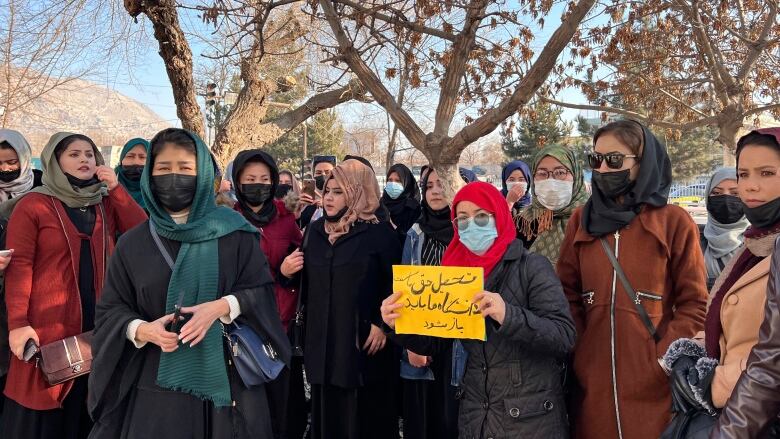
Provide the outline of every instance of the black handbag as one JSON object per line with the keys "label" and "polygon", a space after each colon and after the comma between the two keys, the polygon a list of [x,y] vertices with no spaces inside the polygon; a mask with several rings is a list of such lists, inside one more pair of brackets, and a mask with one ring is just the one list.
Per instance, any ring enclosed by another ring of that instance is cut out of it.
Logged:
{"label": "black handbag", "polygon": [[[299,272],[300,280],[295,315],[290,330],[289,334],[292,351],[292,356],[297,357],[303,357],[303,351],[305,343],[305,300],[303,299],[304,291],[304,282],[305,276],[303,272]],[[308,243],[309,233],[308,227],[304,234],[301,249],[304,253]]]}
{"label": "black handbag", "polygon": [[675,413],[674,417],[669,425],[661,435],[659,439],[707,439],[718,420],[718,416],[713,416],[703,409],[691,409],[687,411]]}

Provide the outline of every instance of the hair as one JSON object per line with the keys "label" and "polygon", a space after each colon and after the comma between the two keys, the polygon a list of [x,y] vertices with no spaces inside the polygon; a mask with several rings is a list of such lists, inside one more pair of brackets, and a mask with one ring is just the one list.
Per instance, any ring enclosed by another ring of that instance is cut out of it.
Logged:
{"label": "hair", "polygon": [[12,145],[9,142],[5,141],[1,141],[3,142],[0,142],[0,150],[6,150],[10,149],[15,150]]}
{"label": "hair", "polygon": [[738,167],[740,155],[746,146],[762,146],[770,148],[780,153],[780,145],[774,136],[770,134],[764,134],[758,131],[752,131],[738,140],[736,151],[736,162]]}
{"label": "hair", "polygon": [[594,146],[598,139],[605,134],[611,134],[616,137],[619,141],[631,150],[634,155],[641,157],[644,146],[644,133],[642,125],[635,121],[631,120],[619,120],[608,124],[598,129],[595,133],[593,139]]}
{"label": "hair", "polygon": [[295,177],[291,171],[287,170],[280,170],[279,173],[280,177],[282,175],[286,175],[290,176],[291,180],[295,180]]}
{"label": "hair", "polygon": [[197,156],[197,150],[194,139],[192,137],[187,131],[179,128],[168,128],[161,131],[154,136],[150,142],[150,153],[153,159],[162,151],[165,149],[167,144],[171,144],[177,147],[185,150]]}
{"label": "hair", "polygon": [[78,140],[84,141],[90,144],[93,150],[96,154],[99,152],[97,147],[95,143],[88,137],[84,135],[80,134],[74,134],[64,138],[55,146],[54,153],[57,160],[59,161],[60,158],[69,145]]}

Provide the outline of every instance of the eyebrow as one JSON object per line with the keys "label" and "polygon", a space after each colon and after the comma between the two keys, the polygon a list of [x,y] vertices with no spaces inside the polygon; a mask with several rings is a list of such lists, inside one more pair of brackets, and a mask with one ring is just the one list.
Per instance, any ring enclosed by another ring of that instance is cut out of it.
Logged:
{"label": "eyebrow", "polygon": [[740,171],[748,171],[752,169],[757,170],[766,170],[768,169],[773,170],[777,169],[777,166],[767,165],[763,165],[765,166],[760,166],[752,168],[745,168],[741,167],[737,169]]}
{"label": "eyebrow", "polygon": [[[184,161],[177,161],[176,163],[180,165],[189,164],[193,164],[196,162],[191,160],[186,160]],[[156,163],[155,161],[155,165],[162,164],[170,164],[174,162],[172,161],[157,161]]]}

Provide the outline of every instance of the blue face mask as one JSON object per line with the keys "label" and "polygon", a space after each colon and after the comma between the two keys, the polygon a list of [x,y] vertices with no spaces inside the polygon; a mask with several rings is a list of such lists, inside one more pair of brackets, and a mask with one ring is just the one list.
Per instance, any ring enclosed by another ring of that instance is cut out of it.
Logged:
{"label": "blue face mask", "polygon": [[396,199],[404,192],[404,187],[401,183],[397,182],[389,182],[386,184],[385,191],[391,199]]}
{"label": "blue face mask", "polygon": [[498,236],[494,218],[490,217],[486,225],[480,226],[475,223],[473,218],[469,220],[468,228],[462,230],[458,230],[460,241],[473,253],[479,256],[483,255],[493,244]]}

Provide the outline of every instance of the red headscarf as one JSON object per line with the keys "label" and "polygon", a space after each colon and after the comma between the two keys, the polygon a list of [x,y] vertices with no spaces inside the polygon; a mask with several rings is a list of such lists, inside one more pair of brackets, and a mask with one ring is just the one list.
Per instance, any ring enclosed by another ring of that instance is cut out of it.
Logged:
{"label": "red headscarf", "polygon": [[462,201],[470,201],[494,216],[498,236],[493,244],[484,255],[479,256],[470,251],[466,246],[461,243],[457,227],[455,227],[455,236],[444,253],[441,266],[483,267],[485,277],[487,277],[502,258],[509,245],[516,237],[515,227],[506,201],[497,188],[490,184],[483,182],[474,182],[466,185],[457,193],[453,201],[451,217],[455,220],[457,205]]}

